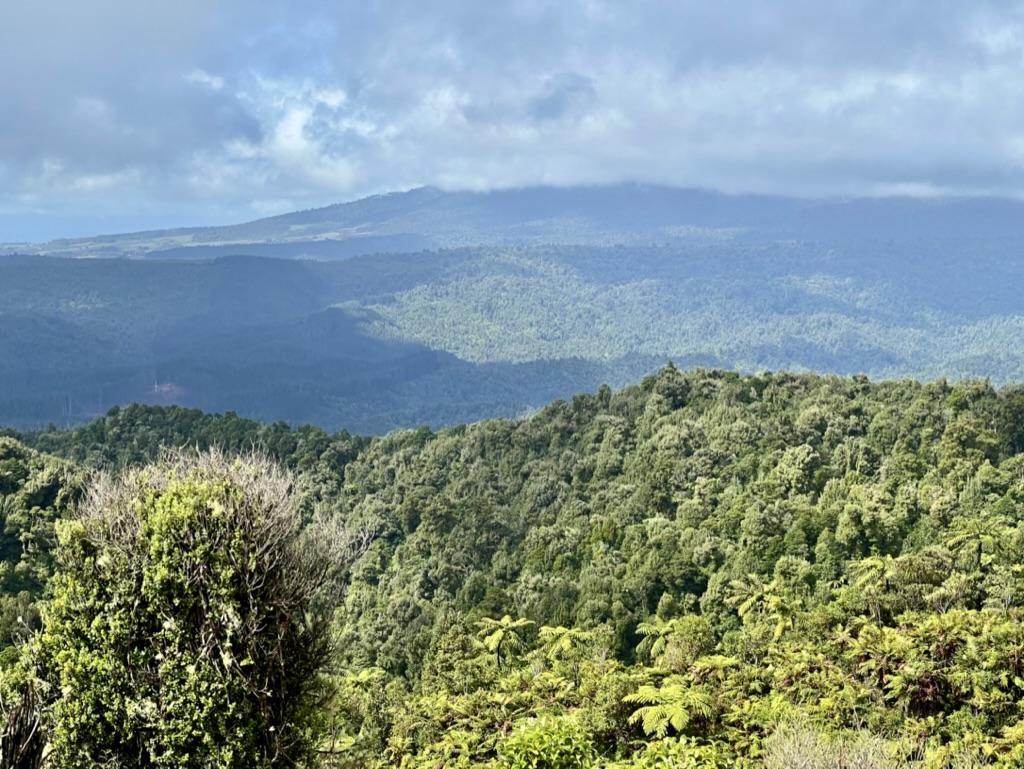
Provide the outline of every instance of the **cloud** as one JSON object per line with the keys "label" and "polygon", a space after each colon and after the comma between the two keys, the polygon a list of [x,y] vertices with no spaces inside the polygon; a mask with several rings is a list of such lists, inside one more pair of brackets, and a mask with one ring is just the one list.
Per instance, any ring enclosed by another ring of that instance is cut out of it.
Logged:
{"label": "cloud", "polygon": [[630,180],[793,194],[1024,194],[1024,3],[945,0],[856,0],[834,5],[806,0],[701,2],[697,1],[514,0],[499,4],[455,1],[244,3],[240,0],[181,0],[153,5],[117,0],[42,0],[36,3],[5,3],[0,11],[0,68],[16,75],[0,82],[5,125],[0,134],[0,213],[5,228],[23,214],[38,232],[39,217],[73,216],[75,224],[117,215],[164,220],[233,220],[420,184],[475,188]]}
{"label": "cloud", "polygon": [[199,68],[195,68],[185,77],[188,82],[197,84],[211,89],[215,91],[219,91],[223,89],[225,85],[225,81],[223,77],[211,74]]}
{"label": "cloud", "polygon": [[593,82],[590,78],[577,73],[570,72],[555,75],[547,79],[543,93],[531,100],[529,113],[535,118],[541,120],[560,119],[571,113],[585,111],[594,101],[596,94]]}

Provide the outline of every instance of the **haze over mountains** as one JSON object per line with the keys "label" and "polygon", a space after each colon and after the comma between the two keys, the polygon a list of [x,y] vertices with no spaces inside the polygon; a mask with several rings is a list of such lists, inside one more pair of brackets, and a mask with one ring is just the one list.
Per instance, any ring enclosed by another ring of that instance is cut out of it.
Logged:
{"label": "haze over mountains", "polygon": [[188,228],[60,240],[34,245],[8,245],[5,250],[65,256],[118,256],[164,258],[205,258],[242,253],[267,256],[339,259],[365,253],[390,253],[471,245],[644,243],[653,244],[727,239],[748,241],[791,239],[839,240],[1024,237],[1024,203],[994,198],[866,198],[817,200],[771,196],[729,195],[703,190],[626,184],[602,187],[540,187],[482,192],[447,191],[426,187],[221,227]]}
{"label": "haze over mountains", "polygon": [[785,368],[890,377],[989,377],[1000,383],[1024,377],[1024,266],[1024,204],[1010,200],[885,198],[819,201],[621,184],[613,187],[542,188],[476,193],[424,188],[224,227],[169,230],[8,246],[0,264],[0,423],[22,427],[82,421],[126,401],[166,402],[364,431],[515,415],[604,382],[616,385],[637,379],[670,358],[681,364],[757,370]]}

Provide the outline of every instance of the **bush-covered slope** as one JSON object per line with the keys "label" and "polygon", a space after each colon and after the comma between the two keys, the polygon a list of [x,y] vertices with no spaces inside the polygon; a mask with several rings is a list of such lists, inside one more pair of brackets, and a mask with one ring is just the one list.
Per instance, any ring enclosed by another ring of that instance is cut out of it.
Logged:
{"label": "bush-covered slope", "polygon": [[671,359],[683,366],[714,366],[749,371],[788,369],[887,377],[988,377],[999,383],[1024,379],[1024,308],[1018,288],[1024,281],[1024,262],[1010,257],[1021,241],[964,240],[810,242],[725,240],[645,247],[550,246],[466,249],[366,256],[330,263],[238,257],[206,261],[71,260],[21,256],[0,259],[0,421],[23,428],[84,422],[124,403],[178,404],[210,411],[233,411],[262,421],[284,420],[371,433],[426,424],[435,427],[493,417],[516,417],[604,382],[620,387]]}
{"label": "bush-covered slope", "polygon": [[[535,750],[554,766],[559,744],[583,766],[632,755],[623,765],[659,765],[659,750],[688,767],[706,750],[708,765],[730,766],[774,748],[761,740],[786,720],[799,719],[825,730],[869,731],[890,741],[876,748],[945,767],[973,756],[1014,766],[1021,758],[1024,633],[1021,628],[1024,478],[1021,392],[996,393],[984,384],[928,385],[783,375],[754,377],[666,370],[636,388],[555,404],[527,422],[490,422],[437,434],[399,434],[372,443],[346,470],[340,511],[364,521],[377,521],[383,534],[357,567],[340,624],[343,707],[364,707],[345,714],[354,749],[412,766],[469,765],[529,766],[522,754]],[[364,696],[358,677],[371,674],[406,682]]]}
{"label": "bush-covered slope", "polygon": [[999,394],[983,384],[869,383],[865,380],[786,375],[747,377],[706,371],[685,375],[670,367],[638,387],[614,393],[608,390],[553,405],[525,422],[492,421],[441,432],[398,433],[369,443],[345,469],[343,490],[337,502],[341,514],[379,520],[386,532],[363,563],[350,597],[351,656],[399,673],[417,672],[435,620],[448,608],[477,615],[507,612],[547,624],[612,625],[620,654],[630,657],[637,626],[660,607],[702,609],[723,632],[735,624],[724,599],[728,584],[751,573],[770,575],[781,557],[805,559],[819,592],[843,576],[848,562],[873,555],[894,555],[935,543],[958,516],[976,513],[1018,515],[1024,399],[1016,389]]}
{"label": "bush-covered slope", "polygon": [[37,605],[53,572],[54,525],[57,520],[69,514],[81,492],[82,480],[69,463],[32,451],[9,437],[0,436],[0,563],[0,648],[6,661],[10,645],[38,626],[39,617]]}
{"label": "bush-covered slope", "polygon": [[[175,410],[127,409],[75,433],[28,436],[49,450],[116,463],[147,459],[163,440],[244,446],[264,442],[279,459],[298,469],[306,503],[324,507],[375,538],[353,569],[344,605],[335,619],[337,638],[333,696],[323,707],[324,756],[337,766],[790,766],[779,762],[786,751],[834,757],[863,755],[882,768],[920,760],[925,767],[1017,766],[1024,756],[1024,410],[1024,393],[1018,387],[996,391],[983,382],[923,384],[785,374],[750,376],[668,368],[635,387],[558,401],[527,420],[483,422],[433,433],[425,429],[366,440]],[[814,731],[782,729],[795,719]]]}

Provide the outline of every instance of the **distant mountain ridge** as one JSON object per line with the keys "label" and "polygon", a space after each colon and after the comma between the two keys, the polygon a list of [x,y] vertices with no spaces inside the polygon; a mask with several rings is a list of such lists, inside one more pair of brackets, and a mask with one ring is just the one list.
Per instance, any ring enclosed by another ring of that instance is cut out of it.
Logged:
{"label": "distant mountain ridge", "polygon": [[994,198],[896,198],[807,199],[764,195],[731,195],[712,191],[633,184],[585,187],[536,187],[483,192],[443,190],[426,186],[227,226],[173,229],[58,240],[45,243],[8,247],[7,251],[75,257],[119,256],[138,258],[206,258],[236,254],[331,260],[376,253],[397,253],[449,247],[525,244],[591,245],[684,243],[736,239],[748,241],[799,240],[842,241],[865,238],[907,240],[934,238],[1024,238],[1024,202]]}
{"label": "distant mountain ridge", "polygon": [[670,359],[684,367],[862,373],[878,378],[988,378],[1000,385],[1024,380],[1024,203],[991,199],[862,199],[817,201],[632,185],[582,188],[537,188],[476,193],[423,188],[223,227],[171,230],[40,244],[0,260],[0,424],[26,428],[86,421],[121,403],[168,403],[371,433],[426,423],[435,426],[527,413],[555,398],[636,380]]}

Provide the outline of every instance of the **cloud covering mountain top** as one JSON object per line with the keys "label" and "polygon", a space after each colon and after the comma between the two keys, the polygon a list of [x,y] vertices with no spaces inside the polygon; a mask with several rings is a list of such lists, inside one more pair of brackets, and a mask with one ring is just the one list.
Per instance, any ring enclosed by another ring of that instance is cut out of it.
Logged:
{"label": "cloud covering mountain top", "polygon": [[424,184],[463,189],[488,189],[533,184],[611,183],[623,180],[798,195],[973,194],[1021,195],[1024,190],[1024,5],[1018,2],[872,1],[826,4],[806,0],[702,2],[563,0],[559,2],[333,2],[246,3],[230,0],[141,3],[124,0],[43,0],[0,7],[0,106],[0,241],[162,225],[237,220]]}

